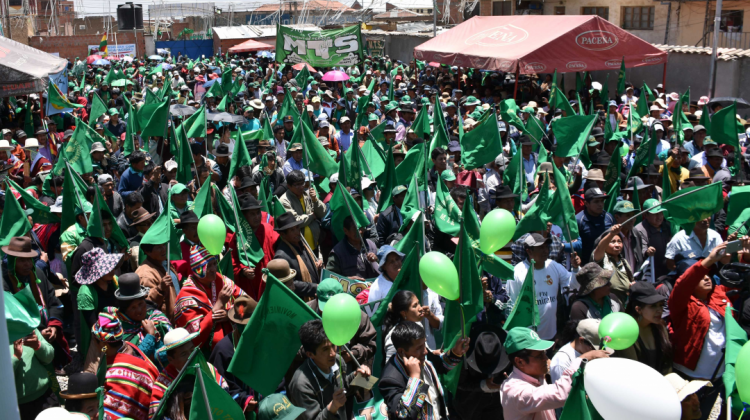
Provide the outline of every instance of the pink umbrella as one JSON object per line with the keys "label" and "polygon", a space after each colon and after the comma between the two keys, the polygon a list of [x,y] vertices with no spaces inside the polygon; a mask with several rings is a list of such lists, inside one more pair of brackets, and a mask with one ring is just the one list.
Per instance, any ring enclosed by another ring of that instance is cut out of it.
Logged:
{"label": "pink umbrella", "polygon": [[87,57],[86,60],[87,64],[90,64],[97,60],[102,59],[102,57],[103,56],[94,54]]}
{"label": "pink umbrella", "polygon": [[307,67],[308,71],[312,72],[310,73],[315,73],[318,71],[307,63],[298,63],[291,67],[295,70],[301,71],[304,67]]}
{"label": "pink umbrella", "polygon": [[334,82],[349,80],[349,77],[345,72],[337,70],[326,72],[322,78],[323,81],[327,81]]}
{"label": "pink umbrella", "polygon": [[434,62],[429,62],[428,65],[432,67],[440,67],[441,65],[440,63]]}

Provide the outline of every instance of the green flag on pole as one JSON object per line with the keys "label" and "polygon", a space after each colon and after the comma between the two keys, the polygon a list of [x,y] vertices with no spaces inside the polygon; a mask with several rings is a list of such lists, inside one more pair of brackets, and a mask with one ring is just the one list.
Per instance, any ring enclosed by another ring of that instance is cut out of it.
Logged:
{"label": "green flag on pole", "polygon": [[625,92],[626,74],[625,60],[623,55],[620,69],[618,75],[617,88],[617,92],[615,93],[619,96]]}
{"label": "green flag on pole", "polygon": [[[678,198],[673,201],[662,204],[662,208],[667,210],[671,221],[679,225],[683,225],[697,222],[718,213],[723,207],[724,203],[721,182],[702,187],[691,187],[679,190],[670,196],[671,199]],[[701,189],[700,191],[693,193],[691,192]]]}
{"label": "green flag on pole", "polygon": [[151,104],[144,104],[138,112],[139,120],[139,124],[141,128],[141,136],[145,138],[151,136],[162,137],[166,135],[167,130],[167,121],[169,117],[169,104],[170,100],[168,98]]}
{"label": "green flag on pole", "polygon": [[748,340],[748,336],[745,331],[735,319],[732,313],[735,310],[728,304],[725,311],[725,321],[726,345],[724,357],[725,369],[722,378],[726,391],[727,395],[731,396],[732,404],[732,411],[735,416],[739,416],[743,410],[743,404],[736,386],[736,374],[735,367],[739,353],[742,347]]}
{"label": "green flag on pole", "polygon": [[[413,292],[421,302],[422,298],[422,281],[419,272],[419,263],[421,247],[410,246],[410,250],[406,254],[402,267],[387,295],[383,302],[391,302],[396,293],[401,290],[409,290]],[[389,304],[381,304],[370,319],[373,325],[377,328],[381,326],[388,308]]]}
{"label": "green flag on pole", "polygon": [[712,118],[710,136],[717,144],[724,144],[732,146],[739,156],[735,161],[735,165],[730,170],[732,176],[737,175],[741,168],[742,159],[740,158],[739,152],[741,152],[737,130],[736,109],[736,103],[731,105],[720,110],[714,114]]}
{"label": "green flag on pole", "polygon": [[503,329],[507,331],[515,327],[537,327],[540,322],[540,318],[539,309],[537,305],[533,274],[535,261],[531,259],[526,277],[521,286],[521,289],[514,304],[513,309],[511,313],[503,327]]}
{"label": "green flag on pole", "polygon": [[563,157],[573,157],[578,155],[585,146],[588,140],[590,132],[598,118],[597,114],[588,116],[581,115],[560,118],[552,121],[552,130],[557,140],[557,148],[554,152],[556,156]]}
{"label": "green flag on pole", "polygon": [[585,390],[583,368],[580,368],[572,377],[572,387],[564,406],[561,415],[560,420],[604,420],[593,405]]}
{"label": "green flag on pole", "polygon": [[[244,420],[245,418],[242,407],[234,400],[230,394],[217,383],[213,375],[207,373],[201,369],[190,366],[184,366],[188,369],[194,369],[196,376],[201,374],[201,378],[196,378],[193,393],[193,397],[190,406],[190,413],[189,420],[203,420],[207,418],[207,413],[211,412],[213,418],[224,420]],[[205,387],[205,395],[202,388]],[[209,407],[206,407],[207,400]]]}
{"label": "green flag on pole", "polygon": [[494,113],[488,112],[474,127],[471,131],[465,134],[461,140],[461,161],[467,170],[475,169],[495,160],[498,155],[502,153],[502,145],[496,119]]}
{"label": "green flag on pole", "polygon": [[0,219],[0,246],[7,246],[13,237],[24,236],[33,228],[29,221],[25,212],[8,185],[5,191],[6,200],[2,216]]}

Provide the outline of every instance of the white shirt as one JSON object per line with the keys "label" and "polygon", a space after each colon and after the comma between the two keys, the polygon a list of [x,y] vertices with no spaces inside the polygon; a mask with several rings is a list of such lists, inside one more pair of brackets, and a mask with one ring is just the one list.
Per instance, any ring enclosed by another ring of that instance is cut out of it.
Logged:
{"label": "white shirt", "polygon": [[[538,335],[544,340],[552,340],[556,334],[557,321],[556,317],[558,292],[571,287],[571,274],[560,264],[551,260],[546,260],[544,269],[534,269],[534,282],[537,304],[540,316],[540,323],[537,329]],[[506,287],[512,301],[516,301],[520,293],[530,265],[529,260],[525,260],[514,267],[514,280],[506,282]]]}
{"label": "white shirt", "polygon": [[693,378],[709,380],[714,377],[714,371],[717,378],[721,377],[724,371],[723,355],[722,350],[725,346],[726,342],[724,317],[720,314],[712,309],[708,308],[710,315],[710,326],[708,332],[705,337],[703,347],[697,364],[695,370],[691,370],[681,365],[675,363],[674,367],[681,372]]}
{"label": "white shirt", "polygon": [[550,364],[550,376],[553,383],[557,382],[561,377],[564,372],[576,358],[580,357],[581,353],[575,350],[571,343],[566,343],[553,357]]}
{"label": "white shirt", "polygon": [[[699,167],[707,164],[707,158],[705,155],[705,151],[703,151],[698,153],[690,159],[695,162],[695,166]],[[727,164],[725,159],[723,157],[721,167],[725,168]]]}
{"label": "white shirt", "polygon": [[374,302],[383,299],[387,297],[388,293],[393,285],[392,281],[387,279],[383,274],[380,274],[370,287],[368,298],[368,303]]}
{"label": "white shirt", "polygon": [[712,249],[720,244],[724,241],[717,232],[709,228],[707,231],[706,247],[702,246],[694,231],[688,236],[684,230],[679,231],[670,241],[667,245],[665,257],[667,259],[674,260],[677,254],[684,251],[692,251],[691,258],[698,259],[708,257]]}

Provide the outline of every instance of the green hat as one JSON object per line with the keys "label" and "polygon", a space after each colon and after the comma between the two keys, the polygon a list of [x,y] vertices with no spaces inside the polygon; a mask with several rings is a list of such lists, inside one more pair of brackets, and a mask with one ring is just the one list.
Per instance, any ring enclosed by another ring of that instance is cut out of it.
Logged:
{"label": "green hat", "polygon": [[248,106],[243,109],[243,112],[252,112],[254,109],[250,106]]}
{"label": "green hat", "polygon": [[317,292],[316,293],[320,310],[323,311],[325,305],[331,297],[337,294],[344,292],[343,287],[340,282],[332,278],[328,278],[320,282],[317,288]]}
{"label": "green hat", "polygon": [[651,199],[646,200],[643,205],[643,210],[650,210],[647,212],[651,214],[656,214],[665,212],[668,211],[664,208],[660,206],[651,210],[648,209],[651,209],[661,203],[656,199],[651,198]]}
{"label": "green hat", "polygon": [[182,183],[178,183],[171,187],[169,191],[171,195],[181,194],[182,193],[186,191],[187,191],[187,187],[183,184]]}
{"label": "green hat", "polygon": [[378,121],[378,118],[376,114],[372,113],[370,115],[369,113],[368,120],[371,121]]}
{"label": "green hat", "polygon": [[411,98],[407,96],[403,96],[400,102],[402,105],[411,104]]}
{"label": "green hat", "polygon": [[479,100],[473,96],[468,96],[466,99],[465,104],[466,106],[479,105],[482,103]]}
{"label": "green hat", "polygon": [[398,185],[392,189],[392,196],[396,196],[407,191],[407,187],[404,185]]}
{"label": "green hat", "polygon": [[255,82],[251,83],[248,85],[253,88],[259,88],[259,83]]}
{"label": "green hat", "polygon": [[589,147],[595,147],[601,144],[600,142],[595,139],[597,138],[593,136],[589,136],[588,142],[587,145]]}
{"label": "green hat", "polygon": [[704,138],[704,146],[707,145],[717,145],[717,143],[708,136]]}
{"label": "green hat", "polygon": [[547,350],[555,344],[551,341],[541,340],[537,333],[529,328],[521,327],[514,327],[507,333],[507,337],[504,343],[504,346],[508,354],[512,354],[522,350],[535,350],[542,351]]}
{"label": "green hat", "polygon": [[482,112],[478,110],[476,110],[470,114],[469,113],[469,117],[475,120],[475,121],[479,121],[482,117]]}
{"label": "green hat", "polygon": [[69,88],[75,87],[76,86],[74,82],[69,82],[68,85]]}
{"label": "green hat", "polygon": [[84,213],[88,214],[92,212],[93,208],[93,206],[87,201],[83,201],[82,206],[83,206],[83,210],[82,211],[80,207],[76,206],[75,211],[75,215],[80,215]]}
{"label": "green hat", "polygon": [[627,200],[622,200],[617,202],[613,210],[613,213],[617,214],[618,213],[623,214],[636,212],[637,210],[634,206],[632,202]]}
{"label": "green hat", "polygon": [[525,113],[533,114],[534,112],[534,111],[533,107],[527,106],[522,109],[522,112]]}
{"label": "green hat", "polygon": [[390,100],[388,96],[381,96],[380,101],[383,102],[390,102]]}
{"label": "green hat", "polygon": [[258,420],[294,420],[304,413],[305,409],[292,405],[285,395],[276,393],[267,396],[260,402],[258,410]]}
{"label": "green hat", "polygon": [[385,112],[387,113],[392,111],[398,108],[398,104],[394,101],[395,102],[389,102],[385,107]]}
{"label": "green hat", "polygon": [[455,181],[456,177],[453,171],[449,169],[447,169],[442,172],[441,172],[440,176],[443,181]]}
{"label": "green hat", "polygon": [[108,110],[108,114],[111,115],[119,115],[119,111],[115,108],[111,108]]}
{"label": "green hat", "polygon": [[214,96],[214,94],[210,92],[208,92],[203,96],[206,98],[213,98]]}
{"label": "green hat", "polygon": [[425,97],[424,96],[421,100],[421,103],[424,105],[429,105],[430,103],[430,102],[429,98]]}

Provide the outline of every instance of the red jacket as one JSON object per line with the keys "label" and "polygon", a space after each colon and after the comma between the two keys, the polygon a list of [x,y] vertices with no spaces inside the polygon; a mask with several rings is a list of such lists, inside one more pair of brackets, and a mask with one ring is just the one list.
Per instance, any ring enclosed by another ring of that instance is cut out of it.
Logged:
{"label": "red jacket", "polygon": [[674,363],[682,365],[692,370],[696,368],[710,324],[709,307],[723,316],[729,299],[726,294],[727,288],[721,285],[715,286],[708,298],[708,305],[693,296],[693,292],[698,283],[709,273],[708,269],[702,266],[700,261],[691,267],[676,281],[668,302],[673,331],[672,342],[674,349]]}
{"label": "red jacket", "polygon": [[262,281],[262,269],[267,267],[268,263],[274,258],[275,254],[274,245],[280,236],[269,223],[262,222],[259,228],[253,232],[264,252],[264,256],[255,266],[254,271],[255,275],[253,279],[248,279],[240,274],[243,269],[248,268],[240,262],[235,233],[228,233],[228,243],[232,250],[231,256],[233,265],[235,284],[258,302],[265,288],[265,282]]}

